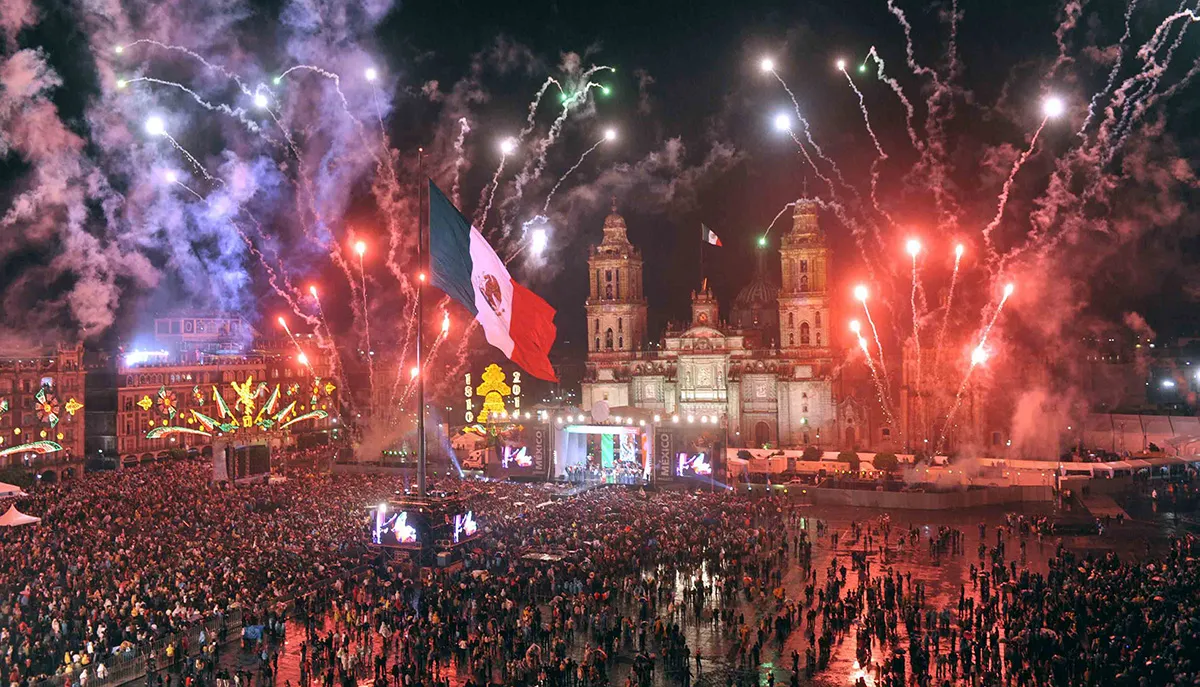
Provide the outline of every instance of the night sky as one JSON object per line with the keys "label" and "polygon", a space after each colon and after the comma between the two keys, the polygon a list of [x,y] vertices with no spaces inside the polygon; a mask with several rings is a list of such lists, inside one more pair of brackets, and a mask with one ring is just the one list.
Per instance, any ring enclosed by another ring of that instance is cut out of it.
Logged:
{"label": "night sky", "polygon": [[[853,309],[849,286],[865,279],[886,303],[879,316],[894,340],[904,336],[909,276],[903,241],[918,235],[930,251],[922,262],[924,316],[938,317],[957,240],[969,246],[961,277],[962,327],[974,328],[1003,279],[1021,282],[1011,332],[1030,348],[1085,331],[1127,327],[1134,312],[1161,336],[1190,333],[1200,282],[1194,275],[1195,227],[1196,88],[1190,72],[1199,54],[1188,16],[1157,30],[1176,4],[1144,1],[1133,15],[1112,86],[1100,100],[1090,140],[1096,141],[1105,104],[1116,104],[1112,145],[1089,150],[1106,158],[1089,170],[1078,132],[1118,53],[1126,4],[963,3],[958,7],[957,60],[950,62],[951,3],[903,3],[916,62],[937,76],[918,76],[905,62],[905,33],[886,2],[635,3],[487,2],[364,3],[112,3],[6,2],[0,157],[0,283],[7,334],[130,341],[149,315],[179,310],[238,310],[267,322],[291,308],[283,294],[316,279],[341,347],[352,348],[363,324],[346,305],[358,297],[348,275],[329,259],[330,246],[365,237],[379,259],[368,265],[372,325],[403,334],[406,297],[395,276],[410,271],[417,145],[431,152],[427,170],[444,189],[452,184],[459,116],[470,119],[460,170],[463,211],[473,215],[499,161],[498,142],[522,129],[534,93],[549,75],[564,80],[593,64],[615,67],[594,76],[612,95],[592,91],[547,152],[545,171],[513,201],[514,180],[561,107],[552,91],[541,104],[532,134],[503,170],[489,229],[510,233],[500,252],[516,250],[521,222],[538,212],[549,188],[610,125],[621,139],[592,153],[562,187],[551,206],[551,246],[542,260],[516,259],[512,272],[556,305],[564,353],[582,355],[585,247],[597,241],[613,194],[646,260],[651,332],[687,315],[688,292],[698,286],[699,222],[717,231],[726,246],[707,253],[707,273],[725,309],[753,274],[755,239],[787,203],[804,194],[841,206],[820,214],[834,252],[834,314]],[[820,146],[848,182],[829,189],[771,119],[793,107],[781,84],[756,66],[763,55],[774,58]],[[247,90],[178,51],[144,45],[114,55],[114,47],[147,37],[186,48],[239,76],[250,90],[265,89],[303,164],[294,164],[277,128],[246,104]],[[1041,122],[1041,103],[1053,94],[1066,101],[1066,117],[1048,122],[1015,180],[989,259],[980,233],[995,212],[1003,182]],[[871,210],[868,194],[875,150],[837,58],[845,58],[888,159],[879,165],[879,209]],[[223,181],[206,181],[171,147],[146,140],[141,119],[161,111],[180,144]],[[380,123],[395,154],[396,191],[387,202],[371,191]],[[873,45],[914,107],[919,149],[909,141],[901,102],[863,61]],[[117,84],[138,75],[186,85],[209,103],[244,108],[264,133],[160,83]],[[343,111],[329,81],[302,72],[280,86],[271,77],[302,61],[340,75],[349,109]],[[185,171],[200,200],[181,191],[167,200],[146,175],[168,167]],[[944,213],[935,203],[926,151],[932,150],[954,208]],[[1157,39],[1149,56],[1164,66],[1153,79],[1137,49]],[[1024,251],[1037,212],[1055,215]],[[397,248],[396,270],[382,264],[389,231]],[[383,74],[375,88],[358,76],[370,65]],[[791,217],[787,211],[771,231],[773,250]],[[1131,78],[1122,100],[1112,97]]]}

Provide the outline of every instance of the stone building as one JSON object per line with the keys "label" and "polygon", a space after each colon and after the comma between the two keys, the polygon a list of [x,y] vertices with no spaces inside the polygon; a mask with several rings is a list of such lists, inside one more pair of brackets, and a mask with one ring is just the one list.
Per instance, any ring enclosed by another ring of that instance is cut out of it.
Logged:
{"label": "stone building", "polygon": [[[761,257],[753,280],[736,298],[729,322],[721,321],[718,302],[706,284],[692,294],[691,318],[687,324],[668,326],[658,347],[646,345],[646,305],[642,290],[643,257],[628,240],[624,220],[615,210],[605,219],[603,240],[589,255],[590,296],[586,305],[590,340],[580,402],[585,411],[601,401],[612,407],[634,407],[668,415],[720,417],[734,446],[838,446],[845,440],[856,446],[869,434],[859,427],[839,421],[839,405],[834,395],[836,362],[830,330],[829,250],[813,204],[801,201],[794,207],[792,227],[783,237],[780,253],[782,285],[772,283]],[[848,404],[845,409],[863,416],[861,406]]]}

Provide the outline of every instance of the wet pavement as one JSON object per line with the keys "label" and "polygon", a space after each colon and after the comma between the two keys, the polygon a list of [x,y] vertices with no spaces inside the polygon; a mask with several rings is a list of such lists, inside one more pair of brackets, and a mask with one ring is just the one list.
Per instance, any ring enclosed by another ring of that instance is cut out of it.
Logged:
{"label": "wet pavement", "polygon": [[[878,525],[881,517],[889,517],[893,540],[884,554],[876,546],[867,555],[872,575],[895,570],[925,584],[927,608],[956,607],[961,589],[978,599],[978,590],[971,580],[971,563],[979,565],[980,525],[987,545],[994,545],[1007,513],[1084,522],[1093,518],[1080,502],[1062,509],[1049,503],[1015,509],[975,509],[964,511],[882,511],[844,507],[796,506],[797,525],[788,527],[791,538],[804,529],[814,543],[811,567],[802,567],[793,554],[781,584],[788,599],[798,599],[805,611],[803,590],[814,570],[817,574],[816,587],[823,586],[832,560],[847,568],[845,590],[857,587],[858,575],[849,562],[849,550],[862,550],[863,544],[849,544],[851,523]],[[1115,551],[1122,556],[1142,556],[1163,550],[1170,535],[1200,529],[1194,505],[1182,512],[1167,509],[1142,497],[1099,500],[1098,516],[1128,513],[1125,522],[1117,525],[1115,517],[1101,535],[1018,537],[1015,532],[1001,531],[1010,560],[1016,558],[1018,568],[1045,573],[1058,544],[1082,553]],[[808,625],[801,622],[782,643],[768,638],[756,667],[738,663],[734,655],[736,637],[731,630],[682,611],[675,614],[694,657],[698,651],[704,657],[698,670],[692,662],[692,681],[696,684],[726,685],[743,675],[754,675],[758,684],[766,686],[772,673],[776,685],[788,685],[792,678],[792,651],[798,652],[803,672]],[[873,669],[860,670],[855,660],[855,623],[844,639],[833,644],[829,666],[808,681],[800,674],[799,684],[853,686],[860,676],[867,685],[875,685]],[[292,621],[281,650],[275,684],[300,685],[300,643],[304,628]],[[943,526],[962,531],[962,554],[933,556],[926,541]],[[757,628],[760,618],[774,615],[777,601],[769,596],[749,601],[741,594],[738,608],[751,628]],[[611,657],[608,664],[609,684],[622,685],[631,672],[633,648],[626,647]],[[221,658],[223,668],[252,672],[258,684],[258,656],[235,647]],[[916,546],[896,547],[897,533],[915,526],[921,535]],[[655,685],[682,685],[678,675],[665,676],[660,662],[653,673]],[[570,654],[581,660],[591,635],[580,630]],[[466,680],[452,665],[445,672],[454,687]],[[871,655],[878,661],[891,650],[874,644]],[[682,601],[681,591],[690,580],[676,580],[676,600]],[[667,614],[667,600],[659,605],[660,616]],[[839,533],[839,545],[834,548],[832,533]],[[817,615],[816,635],[820,635],[821,614]],[[817,521],[823,522],[824,532],[818,535]],[[360,680],[360,685],[370,685],[369,676]],[[900,645],[906,644],[902,628]]]}

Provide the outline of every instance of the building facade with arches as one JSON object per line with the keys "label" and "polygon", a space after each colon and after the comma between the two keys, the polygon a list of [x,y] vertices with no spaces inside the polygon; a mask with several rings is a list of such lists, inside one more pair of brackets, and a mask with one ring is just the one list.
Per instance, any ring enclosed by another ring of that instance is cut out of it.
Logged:
{"label": "building facade with arches", "polygon": [[[643,256],[627,239],[625,220],[614,210],[605,220],[603,241],[591,250],[589,264],[590,295],[586,305],[589,339],[581,402],[585,411],[601,401],[612,408],[633,407],[669,416],[719,416],[727,428],[731,446],[841,446],[848,437],[852,446],[873,443],[869,421],[858,404],[840,404],[835,396],[837,364],[830,334],[829,253],[814,204],[801,201],[794,206],[792,228],[782,238],[780,252],[781,284],[772,283],[761,257],[753,280],[735,299],[729,321],[720,320],[719,304],[706,284],[692,293],[690,321],[668,328],[656,346],[646,341],[646,303],[642,293]],[[850,414],[849,424],[839,421],[839,410]]]}

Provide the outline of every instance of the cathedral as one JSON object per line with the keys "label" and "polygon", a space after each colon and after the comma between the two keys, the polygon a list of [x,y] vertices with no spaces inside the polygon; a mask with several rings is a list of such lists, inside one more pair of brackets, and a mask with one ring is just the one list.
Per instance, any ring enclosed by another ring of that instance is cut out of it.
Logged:
{"label": "cathedral", "polygon": [[582,386],[582,406],[586,411],[602,401],[612,408],[628,407],[666,415],[718,416],[728,431],[730,445],[749,447],[818,447],[826,449],[891,445],[892,429],[870,413],[854,395],[839,393],[842,351],[834,349],[829,288],[829,253],[814,203],[796,203],[790,230],[782,237],[780,252],[782,285],[775,285],[765,270],[765,252],[761,250],[754,279],[735,298],[728,323],[720,318],[717,300],[706,285],[692,294],[691,319],[685,326],[669,326],[658,346],[647,345],[647,305],[643,292],[643,256],[627,239],[625,219],[614,209],[605,219],[602,241],[589,252],[589,296],[586,302],[588,354]]}

